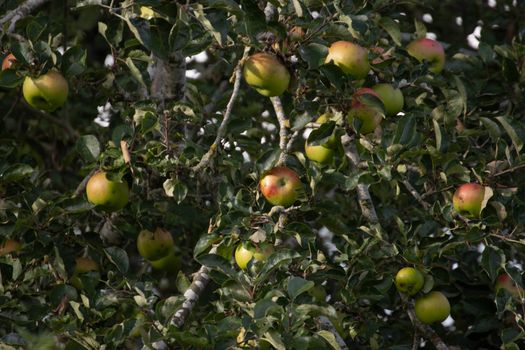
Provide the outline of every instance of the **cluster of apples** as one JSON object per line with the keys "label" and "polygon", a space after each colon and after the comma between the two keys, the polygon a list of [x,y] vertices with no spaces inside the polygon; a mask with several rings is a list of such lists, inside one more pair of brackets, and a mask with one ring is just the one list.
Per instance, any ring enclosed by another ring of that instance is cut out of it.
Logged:
{"label": "cluster of apples", "polygon": [[140,255],[144,258],[149,261],[153,269],[157,270],[166,271],[170,273],[175,273],[180,270],[181,262],[180,256],[175,253],[174,242],[170,232],[161,228],[156,228],[156,231],[142,230],[139,234],[137,240],[137,248]]}
{"label": "cluster of apples", "polygon": [[[431,291],[431,292],[417,298],[415,302],[415,312],[416,316],[422,323],[429,324],[444,321],[450,314],[450,304],[446,296],[442,293],[438,291]],[[395,284],[398,291],[405,294],[412,296],[418,293],[422,288],[424,284],[424,276],[420,271],[412,267],[404,267],[397,272],[395,279]]]}
{"label": "cluster of apples", "polygon": [[[53,111],[62,106],[67,99],[69,89],[67,82],[60,72],[52,70],[38,77],[25,76],[22,90],[24,98],[28,104],[37,109],[47,111]],[[7,55],[2,62],[2,70],[11,69],[12,65],[17,61],[15,57],[12,53]]]}

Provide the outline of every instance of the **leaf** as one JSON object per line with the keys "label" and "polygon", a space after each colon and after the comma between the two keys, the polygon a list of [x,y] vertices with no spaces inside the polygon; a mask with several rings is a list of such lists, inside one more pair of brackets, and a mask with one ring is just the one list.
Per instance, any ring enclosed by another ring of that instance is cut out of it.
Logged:
{"label": "leaf", "polygon": [[150,21],[137,17],[133,18],[126,18],[126,22],[130,30],[141,44],[157,56],[163,59],[167,59],[167,53],[159,37],[160,34],[153,32],[149,22]]}
{"label": "leaf", "polygon": [[263,339],[269,342],[275,349],[280,350],[286,350],[286,348],[279,334],[274,330],[267,331],[264,335]]}
{"label": "leaf", "polygon": [[415,138],[417,134],[416,129],[416,118],[411,115],[406,115],[401,117],[397,123],[397,127],[392,141],[392,145],[397,144],[405,145],[410,145]]}
{"label": "leaf", "polygon": [[282,310],[282,307],[270,299],[262,299],[257,302],[254,307],[254,318],[257,319],[266,318],[266,317],[270,311],[275,310]]}
{"label": "leaf", "polygon": [[201,253],[205,251],[220,239],[220,237],[216,235],[212,234],[206,234],[208,235],[201,236],[199,240],[196,245],[195,245],[193,254],[195,258],[201,254]]}
{"label": "leaf", "polygon": [[300,256],[297,252],[289,250],[283,250],[285,249],[274,252],[265,263],[256,279],[256,282],[259,283],[263,281],[267,276],[271,270],[283,264],[291,262],[292,259]]}
{"label": "leaf", "polygon": [[215,254],[206,254],[199,257],[195,259],[201,264],[210,268],[217,269],[221,271],[230,276],[233,276],[235,273],[230,264],[230,262],[223,257],[219,255]]}
{"label": "leaf", "polygon": [[104,249],[104,251],[106,255],[110,261],[112,263],[116,266],[121,273],[126,274],[129,269],[129,259],[127,254],[126,251],[118,247],[109,247]]}
{"label": "leaf", "polygon": [[210,21],[205,15],[204,12],[202,4],[198,4],[194,6],[194,13],[195,17],[202,25],[215,39],[219,44],[220,46],[224,46],[226,43],[226,36],[214,28],[213,24]]}
{"label": "leaf", "polygon": [[455,82],[459,92],[463,106],[463,115],[466,115],[467,109],[467,94],[466,89],[463,83],[460,78],[456,75],[454,75]]}
{"label": "leaf", "polygon": [[427,30],[425,24],[418,19],[416,18],[415,17],[414,21],[416,32],[416,37],[419,38],[423,38],[426,36]]}
{"label": "leaf", "polygon": [[501,117],[496,117],[496,118],[500,123],[503,127],[511,139],[513,143],[517,153],[519,153],[523,147],[523,141],[518,135],[516,131],[505,116],[499,116]]}
{"label": "leaf", "polygon": [[296,298],[296,297],[314,287],[315,283],[312,281],[308,281],[300,277],[294,276],[289,279],[287,290],[288,294],[292,300]]}
{"label": "leaf", "polygon": [[177,275],[176,282],[176,286],[179,293],[184,294],[189,288],[191,284],[191,283],[184,273],[181,271],[179,271]]}
{"label": "leaf", "polygon": [[82,135],[76,144],[76,150],[85,161],[89,163],[95,162],[100,154],[100,145],[98,139],[93,135]]}
{"label": "leaf", "polygon": [[331,122],[324,123],[318,128],[314,129],[308,136],[308,144],[313,146],[326,144],[331,136],[332,136],[335,128],[335,121],[329,121]]}
{"label": "leaf", "polygon": [[388,17],[382,17],[379,22],[379,26],[381,26],[390,36],[397,46],[401,46],[401,32],[398,23],[392,19]]}
{"label": "leaf", "polygon": [[481,264],[483,268],[487,273],[492,280],[494,280],[497,278],[499,270],[504,267],[505,261],[505,256],[503,252],[499,248],[492,246],[486,246],[482,254]]}
{"label": "leaf", "polygon": [[222,9],[242,18],[243,14],[242,10],[236,2],[232,0],[207,0],[205,2],[208,8],[213,8]]}
{"label": "leaf", "polygon": [[126,63],[133,77],[142,87],[143,89],[147,89],[147,88],[142,75],[140,71],[136,66],[133,61],[130,57],[126,57]]}
{"label": "leaf", "polygon": [[173,197],[177,202],[179,204],[185,199],[188,192],[188,190],[187,186],[182,183],[177,179],[168,179],[164,181],[163,186],[165,192],[168,197]]}
{"label": "leaf", "polygon": [[318,331],[317,334],[322,337],[325,341],[327,341],[330,346],[334,349],[336,350],[340,350],[341,349],[338,343],[334,334],[326,330],[320,330],[322,331]]}
{"label": "leaf", "polygon": [[315,43],[311,43],[304,46],[299,47],[299,53],[301,57],[308,65],[310,69],[316,69],[324,64],[326,58],[328,54],[328,47],[320,44]]}
{"label": "leaf", "polygon": [[68,49],[64,54],[62,58],[62,69],[68,76],[78,75],[84,72],[86,65],[87,53],[86,49],[82,48],[78,46],[75,46]]}
{"label": "leaf", "polygon": [[303,17],[303,12],[300,1],[298,0],[292,0],[295,11],[298,17]]}
{"label": "leaf", "polygon": [[5,182],[5,183],[18,181],[33,174],[34,170],[32,167],[26,164],[14,164],[9,167],[0,174],[0,182]]}
{"label": "leaf", "polygon": [[490,119],[485,117],[480,117],[480,119],[483,124],[488,131],[491,138],[493,142],[496,142],[501,136],[501,131],[497,123]]}
{"label": "leaf", "polygon": [[484,197],[481,206],[480,212],[482,212],[485,208],[486,207],[489,200],[493,195],[493,191],[491,187],[485,186],[484,189]]}
{"label": "leaf", "polygon": [[1,71],[0,72],[0,87],[8,88],[10,89],[14,88],[19,85],[23,82],[24,78],[23,76],[19,76],[15,70],[13,69],[6,69]]}

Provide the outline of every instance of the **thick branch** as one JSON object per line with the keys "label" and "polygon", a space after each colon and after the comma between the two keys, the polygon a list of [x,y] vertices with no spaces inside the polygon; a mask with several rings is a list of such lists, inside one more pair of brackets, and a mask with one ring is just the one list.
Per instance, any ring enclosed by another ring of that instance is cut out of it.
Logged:
{"label": "thick branch", "polygon": [[161,58],[153,54],[151,55],[152,61],[151,65],[148,69],[151,80],[150,92],[152,98],[160,101],[171,100],[180,100],[184,98],[186,81],[186,66],[185,57],[179,52],[175,52],[169,56],[167,60]]}
{"label": "thick branch", "polygon": [[324,316],[320,316],[316,318],[320,329],[328,331],[334,335],[337,342],[339,346],[342,350],[347,350],[349,349],[343,339],[340,335],[337,330],[328,317]]}
{"label": "thick branch", "polygon": [[27,0],[15,9],[9,12],[0,19],[0,27],[4,27],[7,22],[10,22],[9,26],[6,33],[10,33],[14,31],[16,22],[21,19],[25,18],[28,15],[34,10],[42,5],[49,0]]}
{"label": "thick branch", "polygon": [[289,122],[285,115],[280,98],[277,96],[275,96],[270,98],[276,114],[278,120],[279,126],[279,146],[281,153],[277,165],[283,165],[286,161],[288,155],[287,151],[288,137],[288,132]]}
{"label": "thick branch", "polygon": [[[190,286],[184,294],[185,300],[180,308],[176,312],[171,322],[175,326],[179,328],[183,326],[187,318],[196,304],[200,296],[206,287],[209,282],[210,277],[209,276],[210,269],[206,266],[202,266],[199,270],[194,276],[193,280]],[[215,254],[217,250],[217,246],[213,246],[210,250],[209,254]]]}
{"label": "thick branch", "polygon": [[216,152],[220,144],[221,139],[223,138],[226,132],[227,125],[230,119],[233,108],[234,103],[238,95],[240,89],[242,74],[242,67],[245,60],[248,55],[250,48],[246,46],[242,57],[239,61],[234,71],[232,78],[236,79],[235,80],[233,89],[232,94],[228,103],[221,123],[217,132],[216,138],[205,155],[203,156],[198,164],[191,169],[195,173],[200,171],[206,167],[210,163],[211,159]]}

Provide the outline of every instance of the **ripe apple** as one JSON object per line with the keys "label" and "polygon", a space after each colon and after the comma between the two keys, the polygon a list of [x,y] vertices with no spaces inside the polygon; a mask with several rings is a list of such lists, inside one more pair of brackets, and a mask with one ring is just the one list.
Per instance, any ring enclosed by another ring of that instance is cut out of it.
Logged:
{"label": "ripe apple", "polygon": [[16,60],[15,56],[11,53],[10,53],[3,59],[2,64],[2,71],[10,68],[12,65]]}
{"label": "ripe apple", "polygon": [[345,41],[337,41],[332,44],[329,49],[328,55],[326,58],[325,63],[333,62],[337,66],[346,74],[351,76],[356,79],[361,79],[365,78],[370,70],[370,67],[368,57],[368,51],[364,48],[351,42]]}
{"label": "ripe apple", "polygon": [[261,192],[268,202],[273,205],[284,206],[286,207],[292,205],[296,200],[302,187],[302,184],[298,175],[290,168],[284,166],[280,166],[272,169],[264,174],[259,184]]}
{"label": "ripe apple", "polygon": [[415,304],[415,313],[418,319],[422,322],[426,324],[430,324],[436,322],[441,322],[445,320],[450,314],[450,304],[446,296],[440,292],[436,291],[433,291],[429,293],[416,299]]}
{"label": "ripe apple", "polygon": [[[305,143],[305,153],[308,158],[314,161],[324,164],[329,163],[332,159],[334,154],[334,150],[337,146],[337,140],[335,135],[332,135],[325,144],[321,145],[309,145],[307,140]],[[325,113],[319,117],[315,123],[322,124],[330,120],[329,115]]]}
{"label": "ripe apple", "polygon": [[181,266],[181,259],[179,255],[176,255],[173,249],[168,255],[157,260],[151,261],[150,262],[153,269],[158,270],[165,271],[169,273],[174,274],[180,270]]}
{"label": "ripe apple", "polygon": [[173,251],[174,243],[172,236],[170,232],[161,228],[157,228],[154,232],[147,230],[142,230],[139,234],[137,240],[137,248],[140,255],[146,259],[155,261],[165,257]]}
{"label": "ripe apple", "polygon": [[97,171],[89,180],[86,187],[86,192],[88,201],[93,204],[99,206],[103,209],[109,211],[116,211],[122,209],[127,204],[129,197],[129,191],[127,183],[122,181],[112,181],[107,178],[107,173],[103,171]]}
{"label": "ripe apple", "polygon": [[468,216],[476,218],[479,218],[481,213],[483,200],[485,195],[485,189],[483,186],[476,183],[467,183],[458,187],[453,197],[453,204],[454,208],[459,214]]}
{"label": "ripe apple", "polygon": [[428,61],[430,65],[429,70],[434,73],[438,73],[442,71],[445,63],[445,54],[443,46],[438,42],[434,40],[426,38],[421,38],[413,41],[407,45],[407,51],[412,57],[416,58],[420,62],[424,60]]}
{"label": "ripe apple", "polygon": [[244,64],[243,71],[244,78],[248,84],[254,88],[261,94],[268,97],[281,95],[288,87],[290,80],[290,74],[286,68],[274,55],[267,53],[256,53],[248,58]]}
{"label": "ripe apple", "polygon": [[20,251],[22,247],[20,243],[16,240],[10,239],[6,239],[0,246],[0,256],[4,256],[8,254],[15,253],[19,252]]}
{"label": "ripe apple", "polygon": [[512,280],[509,274],[505,273],[500,275],[499,275],[496,281],[496,285],[495,286],[496,292],[500,289],[505,289],[511,294],[516,297],[520,295],[520,294],[524,294],[525,296],[525,290],[518,285],[517,283]]}
{"label": "ripe apple", "polygon": [[378,84],[371,88],[379,95],[379,96],[385,107],[385,111],[387,116],[393,116],[402,110],[404,103],[404,97],[400,89],[394,88],[391,84],[381,83],[383,84]]}
{"label": "ripe apple", "polygon": [[23,95],[28,104],[37,109],[48,111],[52,111],[55,110],[64,104],[68,95],[68,83],[58,71],[49,71],[49,72],[37,78],[26,77],[23,84]]}
{"label": "ripe apple", "polygon": [[248,242],[245,242],[238,245],[235,251],[235,260],[238,266],[242,269],[246,269],[249,263],[253,258],[255,262],[265,261],[268,257],[273,251],[273,247],[268,244],[262,244],[257,247]]}
{"label": "ripe apple", "polygon": [[424,277],[422,273],[418,270],[412,267],[404,267],[397,272],[395,279],[395,283],[397,290],[401,292],[412,296],[418,292],[422,288],[424,284]]}
{"label": "ripe apple", "polygon": [[365,134],[373,132],[383,119],[383,111],[378,108],[367,103],[361,100],[361,96],[368,94],[380,99],[380,95],[372,89],[368,88],[361,88],[356,91],[352,97],[352,105],[350,110],[347,115],[349,124],[353,123],[354,118],[360,119],[361,123],[360,133]]}
{"label": "ripe apple", "polygon": [[89,258],[85,257],[77,257],[74,272],[70,280],[70,282],[75,288],[80,289],[84,289],[84,284],[81,277],[84,274],[91,272],[99,272],[99,266],[97,262]]}

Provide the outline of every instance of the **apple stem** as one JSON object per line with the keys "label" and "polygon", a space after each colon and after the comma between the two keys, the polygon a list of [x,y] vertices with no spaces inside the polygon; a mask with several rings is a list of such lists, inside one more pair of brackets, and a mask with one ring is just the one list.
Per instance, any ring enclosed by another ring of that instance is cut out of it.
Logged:
{"label": "apple stem", "polygon": [[244,48],[244,52],[242,57],[239,61],[236,67],[232,76],[235,79],[232,94],[228,103],[226,109],[224,113],[223,119],[220,125],[215,139],[213,143],[208,150],[201,159],[197,165],[192,168],[192,173],[197,173],[205,168],[209,163],[214,154],[216,153],[220,145],[220,141],[224,136],[226,132],[226,128],[232,113],[234,103],[238,95],[240,89],[242,73],[242,67],[245,60],[248,56],[250,49],[248,46]]}

